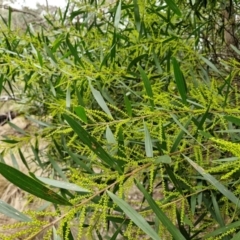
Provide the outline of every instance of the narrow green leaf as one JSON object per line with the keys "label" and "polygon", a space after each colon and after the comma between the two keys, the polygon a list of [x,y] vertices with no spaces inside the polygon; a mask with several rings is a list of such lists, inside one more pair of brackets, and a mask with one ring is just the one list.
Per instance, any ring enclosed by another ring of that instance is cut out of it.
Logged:
{"label": "narrow green leaf", "polygon": [[8,13],[8,26],[9,30],[11,30],[12,16],[12,8],[10,7],[8,7],[9,12]]}
{"label": "narrow green leaf", "polygon": [[52,58],[52,60],[56,65],[57,61],[50,48],[45,44],[44,43],[44,48],[47,54],[50,58],[51,60]]}
{"label": "narrow green leaf", "polygon": [[65,238],[65,239],[70,240],[74,240],[74,238],[71,232],[71,229],[69,232],[69,223],[68,222],[64,222],[62,229],[63,235]]}
{"label": "narrow green leaf", "polygon": [[[186,126],[188,126],[190,124],[191,120],[191,118],[188,120],[185,126],[184,127],[174,114],[170,114],[173,119],[175,122],[180,128],[180,129],[193,139],[196,141],[198,140],[192,136],[189,131],[188,131]],[[202,145],[201,143],[198,144]]]}
{"label": "narrow green leaf", "polygon": [[176,229],[176,227],[165,214],[158,206],[154,200],[151,196],[140,183],[136,180],[135,179],[136,184],[139,189],[144,195],[144,196],[148,202],[149,206],[153,211],[157,218],[162,222],[163,226],[167,228],[171,235],[172,235],[173,239],[182,240],[186,240],[184,236],[181,233],[177,227]]}
{"label": "narrow green leaf", "polygon": [[238,233],[237,232],[233,238],[230,239],[233,240],[239,240],[240,238],[240,230]]}
{"label": "narrow green leaf", "polygon": [[153,158],[153,149],[151,137],[149,131],[145,122],[144,121],[144,125],[145,141],[145,148],[146,156],[151,158],[152,156]]}
{"label": "narrow green leaf", "polygon": [[133,0],[134,6],[134,15],[136,28],[139,33],[141,29],[141,22],[139,8],[138,4],[138,0]]}
{"label": "narrow green leaf", "polygon": [[132,117],[132,108],[131,103],[127,95],[124,95],[124,100],[127,113],[128,113],[129,117]]}
{"label": "narrow green leaf", "polygon": [[62,240],[62,239],[57,233],[57,231],[55,227],[53,225],[52,229],[53,233],[53,240]]}
{"label": "narrow green leaf", "polygon": [[223,117],[228,121],[233,123],[238,126],[240,126],[240,118],[239,118],[229,115]]}
{"label": "narrow green leaf", "polygon": [[180,9],[179,9],[174,1],[175,0],[165,0],[165,1],[167,5],[173,12],[179,16],[181,16],[182,15]]}
{"label": "narrow green leaf", "polygon": [[18,152],[20,157],[23,163],[28,170],[29,172],[30,170],[30,169],[24,156],[20,148],[19,147]]}
{"label": "narrow green leaf", "polygon": [[36,142],[34,147],[31,143],[31,149],[34,155],[34,159],[38,164],[42,169],[43,167],[43,163],[40,158],[38,152],[39,154],[39,151],[37,141]]}
{"label": "narrow green leaf", "polygon": [[84,66],[78,54],[78,46],[75,45],[75,46],[72,45],[69,39],[69,34],[67,34],[66,39],[66,43],[71,53],[74,58],[74,62],[75,64],[79,63],[84,69]]}
{"label": "narrow green leaf", "polygon": [[70,87],[68,87],[66,93],[66,108],[69,109],[70,109],[71,103],[71,94]]}
{"label": "narrow green leaf", "polygon": [[[176,151],[179,145],[182,140],[185,133],[185,130],[184,132],[181,128],[181,130],[175,139],[170,151],[172,153]],[[188,125],[191,123],[191,119],[190,118],[184,126],[184,129],[187,129]]]}
{"label": "narrow green leaf", "polygon": [[212,160],[212,161],[217,163],[218,162],[225,162],[238,161],[239,159],[239,157],[231,157],[229,158],[223,158],[215,160]]}
{"label": "narrow green leaf", "polygon": [[59,175],[60,177],[61,175],[61,178],[67,182],[68,182],[68,180],[66,176],[65,175],[62,170],[57,163],[51,156],[52,155],[48,155],[48,158],[51,163],[53,167]]}
{"label": "narrow green leaf", "polygon": [[213,137],[209,132],[206,132],[199,130],[199,133],[206,138],[209,139]]}
{"label": "narrow green leaf", "polygon": [[206,120],[209,115],[209,111],[210,109],[211,103],[210,103],[207,108],[205,113],[203,113],[205,114],[201,116],[201,120],[196,124],[197,128],[196,132],[198,133],[199,130],[203,130],[203,124],[204,124]]}
{"label": "narrow green leaf", "polygon": [[154,59],[155,65],[157,69],[159,74],[162,74],[163,72],[163,70],[160,64],[157,54],[154,52],[152,54]]}
{"label": "narrow green leaf", "polygon": [[72,118],[69,116],[65,114],[63,114],[63,116],[68,123],[79,137],[83,143],[87,145],[99,158],[109,166],[115,168],[120,172],[122,172],[122,171],[117,164],[117,161],[108,154],[102,147],[95,138],[90,135],[83,127]]}
{"label": "narrow green leaf", "polygon": [[28,135],[25,131],[17,126],[11,122],[8,122],[9,125],[18,132],[26,136]]}
{"label": "narrow green leaf", "polygon": [[80,159],[78,159],[82,157],[80,155],[80,157],[76,154],[72,153],[65,145],[64,148],[70,156],[73,161],[78,165],[87,171],[87,172],[92,173],[94,172]]}
{"label": "narrow green leaf", "polygon": [[119,23],[121,18],[121,0],[120,0],[117,7],[114,20],[114,27],[118,28]]}
{"label": "narrow green leaf", "polygon": [[18,221],[27,222],[32,221],[31,218],[30,218],[17,210],[10,205],[1,200],[0,201],[0,213],[4,214],[5,215]]}
{"label": "narrow green leaf", "polygon": [[43,122],[39,120],[37,120],[29,116],[26,116],[26,118],[34,123],[38,124],[38,125],[43,127],[47,127],[52,126],[50,124]]}
{"label": "narrow green leaf", "polygon": [[56,97],[56,91],[52,83],[51,79],[49,79],[49,81],[50,89],[54,97]]}
{"label": "narrow green leaf", "polygon": [[180,68],[179,64],[175,58],[173,57],[172,56],[172,61],[174,73],[176,83],[178,91],[181,97],[184,104],[187,104],[187,86],[182,72]]}
{"label": "narrow green leaf", "polygon": [[230,46],[236,53],[240,55],[240,50],[235,47],[234,45],[230,44]]}
{"label": "narrow green leaf", "polygon": [[78,107],[74,107],[74,110],[76,114],[83,122],[87,123],[87,117],[84,107],[80,106],[76,106]]}
{"label": "narrow green leaf", "polygon": [[137,63],[141,61],[141,60],[145,58],[145,60],[148,56],[148,54],[143,54],[139,56],[138,56],[132,60],[128,66],[127,70],[130,71],[132,67],[137,65]]}
{"label": "narrow green leaf", "polygon": [[42,182],[48,185],[55,187],[69,190],[74,191],[85,193],[89,193],[90,191],[79,186],[75,184],[67,182],[60,181],[56,180],[43,177],[40,177],[36,176],[37,180],[38,179]]}
{"label": "narrow green leaf", "polygon": [[147,76],[147,75],[140,65],[138,65],[138,68],[141,75],[141,77],[143,81],[147,96],[149,97],[150,105],[151,103],[152,110],[154,110],[154,103],[153,98],[154,100],[153,93],[152,89],[151,84]]}
{"label": "narrow green leaf", "polygon": [[197,198],[196,194],[194,195],[192,195],[190,199],[190,203],[192,215],[196,214],[195,213],[196,208]]}
{"label": "narrow green leaf", "polygon": [[20,171],[3,163],[0,163],[0,174],[12,183],[23,190],[38,197],[50,202],[58,204],[71,206],[72,204],[62,197],[50,189],[41,184],[36,180],[24,174]]}
{"label": "narrow green leaf", "polygon": [[107,192],[108,194],[115,203],[116,204],[120,207],[129,218],[152,239],[155,240],[159,240],[161,239],[158,235],[151,227],[143,217],[126,202],[114,194],[108,191]]}
{"label": "narrow green leaf", "polygon": [[12,150],[10,150],[10,154],[12,162],[12,166],[15,168],[19,170],[19,166],[14,154],[13,154]]}
{"label": "narrow green leaf", "polygon": [[108,143],[113,144],[117,144],[117,142],[110,128],[108,127],[110,126],[107,126],[106,131],[106,138]]}
{"label": "narrow green leaf", "polygon": [[90,88],[93,95],[95,99],[104,112],[112,118],[113,118],[109,109],[101,94],[98,90],[94,89],[92,85],[91,86],[91,82],[89,82]]}
{"label": "narrow green leaf", "polygon": [[41,67],[43,67],[43,59],[41,54],[32,44],[31,42],[31,44],[32,50],[35,56],[36,56]]}
{"label": "narrow green leaf", "polygon": [[194,162],[188,157],[184,155],[183,155],[186,160],[203,176],[203,178],[209,182],[216,188],[227,198],[231,201],[238,207],[240,207],[240,202],[238,198],[230,191],[215,178],[211,175],[209,174],[201,167],[196,163]]}
{"label": "narrow green leaf", "polygon": [[203,190],[203,182],[202,181],[198,181],[197,186],[197,188],[199,192],[197,196],[197,200],[198,206],[201,206],[202,205],[203,197],[202,188]]}
{"label": "narrow green leaf", "polygon": [[[231,223],[223,227],[216,229],[216,230],[209,233],[202,237],[204,238],[201,239],[207,239],[211,238],[212,239],[211,237],[216,237],[214,236],[220,235],[226,233],[228,233],[231,229],[235,229],[240,227],[240,221],[236,221],[236,222]],[[239,240],[239,238],[232,238],[231,240]],[[238,233],[237,235],[240,236]],[[236,235],[234,236],[235,237]]]}
{"label": "narrow green leaf", "polygon": [[213,192],[212,191],[211,196],[212,202],[216,219],[220,226],[223,227],[225,226],[224,220],[221,214],[217,199],[216,198]]}
{"label": "narrow green leaf", "polygon": [[211,68],[211,69],[217,73],[221,74],[221,73],[213,63],[204,57],[202,56],[199,57]]}
{"label": "narrow green leaf", "polygon": [[64,25],[64,23],[67,17],[68,12],[70,5],[70,0],[69,2],[68,0],[67,5],[64,11],[63,17],[61,19],[61,24]]}
{"label": "narrow green leaf", "polygon": [[154,163],[157,164],[162,163],[171,164],[172,161],[170,156],[166,155],[161,156],[157,157],[157,158]]}
{"label": "narrow green leaf", "polygon": [[240,131],[240,129],[231,129],[227,130],[223,130],[215,131],[213,132],[220,133],[239,133]]}
{"label": "narrow green leaf", "polygon": [[4,82],[5,77],[4,79],[4,74],[0,74],[0,95],[2,93],[2,89],[5,81]]}

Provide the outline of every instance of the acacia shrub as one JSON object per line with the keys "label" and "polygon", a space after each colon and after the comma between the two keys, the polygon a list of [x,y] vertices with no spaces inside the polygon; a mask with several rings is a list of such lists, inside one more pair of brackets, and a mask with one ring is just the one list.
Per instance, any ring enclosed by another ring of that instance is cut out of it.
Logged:
{"label": "acacia shrub", "polygon": [[[177,26],[181,17],[185,14],[181,4],[167,4],[160,7],[151,1],[146,5],[141,1],[135,1],[131,4],[121,1],[107,7],[103,4],[79,4],[78,9],[68,13],[68,8],[56,18],[47,16],[48,28],[36,32],[31,27],[22,36],[16,36],[6,23],[6,27],[2,43],[2,83],[9,84],[11,90],[18,85],[29,114],[50,116],[52,123],[46,123],[43,118],[38,120],[31,119],[41,127],[36,133],[25,137],[41,136],[51,142],[47,156],[49,161],[39,165],[52,173],[51,178],[38,178],[39,189],[30,193],[53,203],[56,207],[56,218],[50,222],[41,221],[41,228],[33,225],[31,239],[47,229],[48,233],[63,239],[97,238],[158,239],[191,239],[214,238],[225,239],[236,236],[239,226],[238,216],[233,214],[238,206],[238,144],[239,111],[236,107],[239,101],[237,87],[232,83],[239,70],[239,66],[234,59],[223,63],[227,69],[235,68],[231,74],[215,65],[206,57],[196,50],[194,39],[179,35]],[[10,178],[11,172],[23,179],[31,186],[36,183],[31,173],[31,178],[5,166],[9,173],[3,176]],[[9,148],[19,148],[21,137],[16,141],[9,141]],[[71,25],[68,23],[76,18],[80,20]],[[16,185],[23,188],[20,181],[15,181]],[[19,238],[26,233],[19,231]],[[58,229],[52,228],[58,222]]]}

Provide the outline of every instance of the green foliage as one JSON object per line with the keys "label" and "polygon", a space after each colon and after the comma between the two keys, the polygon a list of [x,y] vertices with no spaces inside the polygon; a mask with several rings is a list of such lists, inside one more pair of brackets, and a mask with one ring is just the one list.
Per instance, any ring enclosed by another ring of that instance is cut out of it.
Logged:
{"label": "green foliage", "polygon": [[[207,30],[203,14],[207,15],[201,1],[195,1],[195,5],[169,0],[158,6],[154,1],[145,2],[134,0],[133,3],[119,1],[115,4],[91,2],[87,3],[77,2],[77,9],[71,12],[59,12],[59,17],[47,16],[48,26],[36,32],[32,27],[18,34],[11,30],[10,20],[1,29],[1,68],[0,87],[9,94],[19,92],[20,103],[24,104],[23,114],[40,116],[38,121],[28,115],[28,119],[38,125],[38,129],[28,133],[9,124],[23,135],[6,140],[9,148],[19,148],[25,143],[43,139],[49,143],[47,160],[40,157],[38,145],[32,148],[37,165],[45,171],[51,173],[50,178],[42,178],[30,172],[30,177],[2,163],[3,168],[0,172],[9,180],[26,191],[50,202],[54,203],[55,219],[48,222],[39,220],[32,210],[28,213],[32,224],[27,223],[28,230],[34,229],[33,234],[26,237],[27,232],[19,232],[17,238],[21,235],[27,239],[31,239],[47,229],[46,236],[53,234],[55,239],[80,239],[85,236],[91,239],[193,239],[236,239],[240,227],[238,215],[239,177],[239,131],[240,119],[238,86],[235,81],[238,77],[240,66],[234,55],[218,62],[211,62],[211,52],[199,39],[202,33]],[[16,239],[16,235],[6,237],[2,234],[1,239]],[[220,8],[217,4],[212,3],[212,11]],[[13,228],[24,226],[24,222],[9,227]],[[4,203],[4,209],[9,208],[9,215],[13,210]],[[21,154],[22,161],[27,164],[25,157]],[[189,13],[193,11],[193,17],[189,19]],[[20,215],[21,219],[29,218],[25,215]],[[59,187],[59,192],[55,191],[53,187]],[[33,190],[33,183],[38,187]]]}

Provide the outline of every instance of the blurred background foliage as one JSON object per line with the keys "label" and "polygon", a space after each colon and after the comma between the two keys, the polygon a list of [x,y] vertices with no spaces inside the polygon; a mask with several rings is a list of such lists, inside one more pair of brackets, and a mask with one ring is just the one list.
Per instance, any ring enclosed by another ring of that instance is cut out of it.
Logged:
{"label": "blurred background foliage", "polygon": [[[239,127],[240,123],[239,98],[239,1],[182,0],[148,1],[139,0],[110,2],[89,0],[69,2],[63,10],[48,7],[45,16],[39,17],[42,7],[37,10],[24,9],[29,14],[12,9],[2,10],[0,49],[0,90],[5,94],[15,97],[19,107],[16,111],[39,126],[13,140],[5,138],[6,148],[17,148],[21,146],[21,139],[41,138],[49,142],[47,161],[39,159],[37,145],[33,148],[36,164],[49,173],[49,178],[42,179],[38,189],[34,191],[27,190],[36,183],[33,174],[23,176],[13,168],[2,167],[1,174],[19,187],[54,204],[58,215],[55,220],[42,223],[56,239],[178,239],[238,239],[240,226],[238,214],[239,202]],[[30,239],[42,232],[41,228],[34,227]],[[59,187],[57,197],[50,186]],[[44,183],[48,185],[50,190],[46,191]],[[58,229],[52,228],[58,222]],[[70,227],[75,225],[75,233]],[[23,188],[28,182],[29,188]],[[80,191],[77,187],[85,189]]]}

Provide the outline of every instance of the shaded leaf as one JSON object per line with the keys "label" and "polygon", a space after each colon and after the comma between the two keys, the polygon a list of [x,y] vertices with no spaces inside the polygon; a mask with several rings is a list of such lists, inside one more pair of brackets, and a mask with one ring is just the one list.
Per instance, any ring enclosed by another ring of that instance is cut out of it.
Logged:
{"label": "shaded leaf", "polygon": [[226,119],[226,120],[235,124],[238,126],[240,126],[240,118],[239,118],[229,115],[223,117]]}
{"label": "shaded leaf", "polygon": [[177,61],[173,56],[172,61],[173,67],[175,79],[178,90],[179,93],[181,97],[184,104],[188,103],[187,102],[187,87],[182,71],[180,69],[179,63]]}
{"label": "shaded leaf", "polygon": [[139,64],[138,68],[141,75],[141,77],[143,81],[147,96],[149,97],[150,105],[151,103],[152,110],[154,110],[153,92],[152,89],[151,84],[145,72]]}
{"label": "shaded leaf", "polygon": [[24,174],[20,171],[3,163],[0,163],[0,174],[2,174],[5,178],[18,187],[25,191],[45,200],[54,203],[64,205],[73,205],[65,199],[50,189],[41,184],[37,181],[30,177]]}
{"label": "shaded leaf", "polygon": [[117,161],[108,154],[102,147],[95,138],[90,135],[83,127],[72,118],[70,116],[63,114],[63,116],[70,126],[71,126],[75,133],[77,133],[82,142],[88,146],[99,158],[109,166],[112,167],[116,168],[117,170],[121,172],[122,171],[117,164]]}
{"label": "shaded leaf", "polygon": [[133,0],[134,6],[134,16],[136,28],[139,33],[141,29],[141,22],[139,8],[138,4],[138,0]]}
{"label": "shaded leaf", "polygon": [[124,94],[124,100],[127,113],[129,116],[130,117],[132,117],[132,109],[131,102],[126,94],[125,96]]}
{"label": "shaded leaf", "polygon": [[55,160],[53,159],[51,155],[48,155],[48,158],[51,163],[53,167],[59,175],[60,177],[61,175],[61,178],[67,182],[68,182],[68,180],[66,176]]}
{"label": "shaded leaf", "polygon": [[165,1],[168,6],[173,12],[179,16],[181,16],[181,12],[179,8],[177,6],[174,0],[165,0]]}

